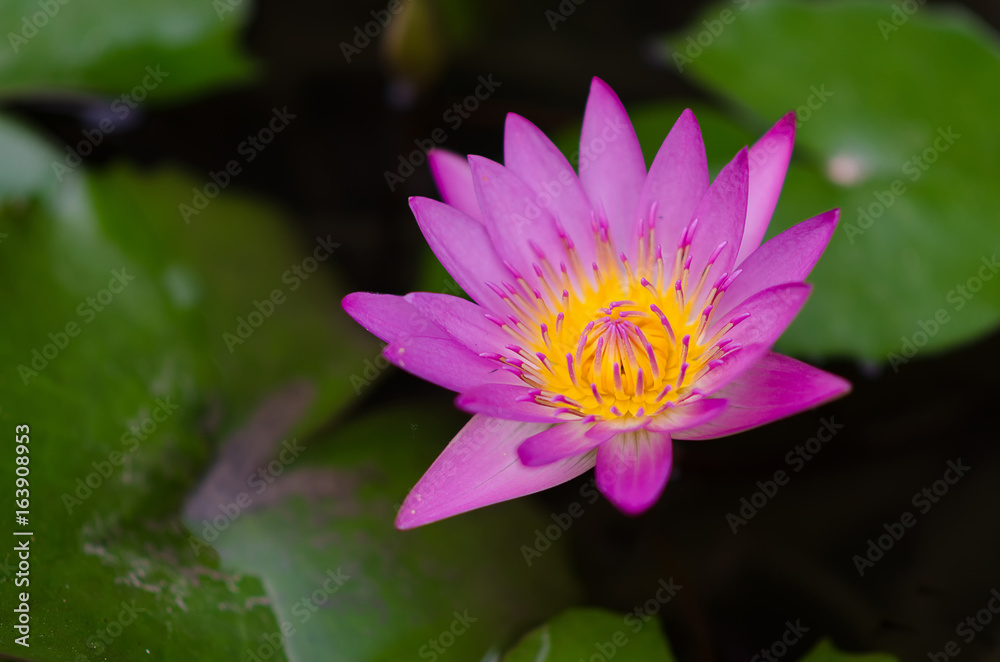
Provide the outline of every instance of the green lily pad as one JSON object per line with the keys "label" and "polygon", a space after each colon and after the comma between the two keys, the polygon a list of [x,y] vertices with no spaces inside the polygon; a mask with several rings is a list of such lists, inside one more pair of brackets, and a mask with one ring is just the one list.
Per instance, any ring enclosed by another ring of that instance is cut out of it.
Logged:
{"label": "green lily pad", "polygon": [[[217,659],[232,659],[252,633],[274,622],[258,579],[220,572],[216,564],[196,559],[173,512],[208,456],[208,447],[199,425],[205,406],[203,393],[217,379],[201,348],[194,321],[144,263],[141,255],[107,240],[107,219],[96,216],[84,181],[76,181],[61,190],[52,203],[36,203],[24,210],[0,212],[0,231],[9,236],[0,244],[0,269],[5,285],[0,295],[0,317],[7,335],[0,351],[4,368],[0,376],[0,422],[12,434],[19,424],[29,428],[28,521],[15,530],[31,532],[29,584],[14,584],[19,555],[10,544],[5,552],[0,607],[9,615],[20,602],[20,592],[27,593],[31,619],[30,648],[23,648],[6,637],[0,642],[0,652],[39,659],[180,659],[196,648]],[[14,445],[3,454],[13,482]],[[8,513],[14,510],[9,491],[1,502]]]}
{"label": "green lily pad", "polygon": [[238,47],[238,39],[247,18],[251,2],[242,0],[150,0],[140,3],[115,0],[80,2],[61,0],[10,0],[0,5],[0,25],[4,25],[4,46],[0,50],[0,97],[62,93],[94,93],[129,96],[125,104],[167,100],[248,77],[250,65]]}
{"label": "green lily pad", "polygon": [[[177,514],[210,458],[215,439],[246,416],[266,394],[290,382],[292,396],[281,410],[285,429],[304,433],[356,399],[344,366],[377,349],[342,334],[347,322],[333,312],[340,298],[327,269],[316,268],[230,356],[222,333],[272,291],[282,287],[282,273],[313,250],[292,240],[275,209],[231,192],[212,201],[194,224],[186,225],[176,207],[201,182],[167,171],[145,176],[120,166],[94,176],[78,170],[60,184],[17,205],[0,206],[0,319],[7,333],[0,351],[0,421],[12,433],[18,425],[28,425],[30,442],[28,535],[32,565],[28,591],[31,620],[30,650],[3,639],[0,652],[42,659],[184,659],[195,649],[209,659],[240,659],[259,634],[278,626],[261,581],[256,576],[221,570],[217,555],[198,554]],[[12,614],[19,597],[14,585],[18,555],[10,549],[0,557],[0,609]],[[42,143],[22,137],[29,163],[47,159]],[[9,189],[38,194],[38,180],[8,178]],[[8,446],[5,466],[14,467],[14,444]],[[14,511],[9,491],[1,505]]]}
{"label": "green lily pad", "polygon": [[770,234],[835,206],[843,209],[840,226],[810,280],[816,284],[815,295],[780,342],[780,349],[802,355],[844,355],[889,362],[895,367],[922,348],[938,350],[973,339],[993,329],[1000,318],[1000,288],[994,279],[1000,227],[995,221],[1000,196],[990,176],[1000,141],[993,122],[1000,91],[992,82],[1000,78],[1000,55],[995,34],[965,12],[918,5],[914,13],[899,9],[904,4],[775,2],[751,4],[696,50],[685,40],[719,15],[716,7],[664,45],[664,59],[673,67],[674,52],[691,56],[683,71],[743,109],[737,119],[757,136],[788,110],[798,110],[797,148]]}
{"label": "green lily pad", "polygon": [[[440,448],[456,433],[459,421],[426,406],[399,406],[378,411],[338,430],[294,444],[285,439],[279,459],[262,473],[222,471],[210,475],[209,484],[218,477],[222,484],[203,485],[188,508],[189,528],[218,551],[225,567],[262,576],[282,628],[258,632],[256,643],[263,658],[268,648],[282,642],[290,660],[328,660],[332,650],[344,662],[427,658],[474,660],[501,649],[515,634],[571,605],[579,596],[563,550],[554,548],[527,565],[520,550],[548,522],[525,501],[509,502],[403,533],[392,528],[398,505]],[[255,452],[239,445],[223,451],[223,457],[245,458]]]}
{"label": "green lily pad", "polygon": [[631,617],[600,609],[573,609],[558,616],[546,624],[530,632],[503,658],[503,662],[576,662],[581,659],[603,659],[624,662],[673,662],[674,658],[656,619],[644,622],[635,617]]}
{"label": "green lily pad", "polygon": [[195,215],[186,214],[181,205],[192,207],[200,191],[212,191],[209,180],[199,181],[166,169],[140,177],[126,167],[112,168],[94,182],[94,205],[111,217],[128,220],[114,226],[115,239],[132,247],[143,247],[160,280],[183,305],[198,315],[206,338],[204,347],[221,374],[225,418],[230,424],[244,420],[260,399],[283,384],[304,379],[311,385],[310,404],[296,430],[302,434],[328,420],[337,409],[352,404],[372,375],[368,368],[380,357],[378,342],[351,322],[338,306],[343,295],[335,276],[340,247],[337,235],[320,232],[306,243],[292,237],[287,228],[292,224],[280,211],[262,201],[225,191],[206,201]]}

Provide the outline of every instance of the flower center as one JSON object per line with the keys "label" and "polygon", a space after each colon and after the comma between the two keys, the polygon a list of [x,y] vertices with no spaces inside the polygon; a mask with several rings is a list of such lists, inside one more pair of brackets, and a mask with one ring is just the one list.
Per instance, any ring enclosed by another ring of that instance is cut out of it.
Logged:
{"label": "flower center", "polygon": [[498,360],[533,388],[528,397],[540,404],[556,407],[566,420],[654,416],[697,394],[696,382],[738,347],[722,337],[746,316],[734,318],[710,338],[706,334],[722,294],[739,272],[723,274],[708,286],[710,272],[725,243],[714,251],[696,282],[691,276],[691,241],[697,228],[697,218],[683,231],[671,270],[665,267],[661,246],[655,243],[655,207],[640,225],[636,265],[632,265],[624,254],[616,255],[605,218],[591,220],[598,252],[589,273],[583,267],[570,238],[559,228],[570,265],[561,262],[557,273],[539,248],[532,246],[540,261],[532,265],[542,288],[534,289],[512,269],[517,286],[506,282],[489,286],[509,305],[512,314],[503,319],[487,315],[510,334],[515,341],[505,347],[512,355],[484,355]]}

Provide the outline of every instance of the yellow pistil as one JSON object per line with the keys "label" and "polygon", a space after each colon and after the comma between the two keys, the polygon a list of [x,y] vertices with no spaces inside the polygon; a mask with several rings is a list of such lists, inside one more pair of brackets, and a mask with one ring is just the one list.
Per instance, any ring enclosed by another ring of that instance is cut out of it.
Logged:
{"label": "yellow pistil", "polygon": [[558,408],[567,420],[586,418],[593,420],[653,416],[691,396],[698,379],[732,348],[719,339],[732,325],[707,338],[713,310],[730,279],[726,273],[706,292],[709,274],[720,245],[701,274],[691,274],[690,241],[698,221],[692,222],[681,239],[671,272],[665,272],[661,248],[654,244],[653,209],[640,228],[636,264],[615,253],[606,222],[593,221],[598,256],[589,270],[584,270],[569,239],[564,239],[570,266],[561,265],[561,277],[544,258],[534,269],[542,288],[533,290],[520,278],[521,293],[507,283],[504,288],[494,285],[494,291],[502,291],[513,314],[501,323],[514,340],[506,349],[518,356],[500,359],[518,369],[523,380],[535,389],[530,393],[536,402]]}

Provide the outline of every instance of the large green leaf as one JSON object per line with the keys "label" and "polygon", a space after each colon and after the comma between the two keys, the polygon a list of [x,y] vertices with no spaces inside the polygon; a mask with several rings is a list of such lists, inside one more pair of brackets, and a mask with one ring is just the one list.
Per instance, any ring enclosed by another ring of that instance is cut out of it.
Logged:
{"label": "large green leaf", "polygon": [[4,26],[3,46],[0,50],[0,96],[62,92],[92,92],[129,97],[120,108],[125,111],[134,104],[169,99],[244,78],[249,72],[249,64],[237,48],[237,40],[249,12],[249,0],[148,0],[138,3],[121,0],[94,0],[83,2],[60,0],[8,0],[0,4],[0,25]]}
{"label": "large green leaf", "polygon": [[547,522],[524,501],[506,503],[406,532],[393,529],[395,509],[437,452],[457,430],[455,417],[441,417],[432,406],[398,406],[377,411],[331,434],[294,444],[284,441],[285,454],[262,475],[254,459],[245,461],[249,472],[230,468],[248,458],[269,459],[275,451],[257,448],[254,434],[237,435],[235,443],[222,451],[223,466],[213,472],[188,506],[188,526],[220,553],[225,567],[262,576],[286,636],[278,637],[276,629],[259,632],[255,645],[264,650],[283,639],[290,660],[384,661],[430,659],[477,660],[510,640],[515,634],[570,605],[578,595],[562,549],[552,549],[526,565],[521,550]]}
{"label": "large green leaf", "polygon": [[1000,99],[1000,60],[996,36],[967,14],[924,6],[911,15],[899,8],[904,4],[781,2],[751,3],[714,36],[707,32],[700,50],[686,41],[719,16],[719,8],[709,12],[665,46],[666,61],[673,62],[674,52],[690,57],[683,70],[749,112],[741,117],[758,134],[790,109],[798,109],[799,128],[795,160],[784,187],[771,234],[834,206],[844,210],[839,229],[812,276],[817,291],[781,342],[784,349],[800,354],[844,354],[885,361],[890,352],[902,354],[905,337],[935,349],[971,339],[993,328],[1000,317],[1000,286],[977,280],[981,271],[992,280],[994,268],[987,266],[1000,246],[1000,225],[996,221],[1000,195],[992,180],[992,169],[1000,143],[993,116]]}
{"label": "large green leaf", "polygon": [[[207,442],[200,432],[205,390],[218,380],[202,351],[195,318],[145,263],[142,254],[108,240],[108,218],[96,216],[85,181],[74,181],[61,190],[52,205],[39,204],[0,215],[0,231],[9,236],[0,246],[0,319],[5,330],[0,378],[0,420],[11,435],[19,424],[30,429],[29,522],[18,530],[30,530],[30,585],[12,586],[18,554],[8,545],[0,609],[10,615],[21,590],[29,593],[31,623],[30,650],[2,638],[0,651],[39,660],[96,659],[180,659],[196,648],[219,660],[238,655],[250,634],[275,622],[269,610],[252,607],[264,594],[259,581],[221,572],[216,564],[196,559],[177,520],[170,516],[207,457]],[[14,448],[11,443],[2,455],[13,484]],[[1,500],[6,513],[13,511],[10,489]]]}
{"label": "large green leaf", "polygon": [[310,402],[297,428],[300,433],[327,420],[337,408],[353,402],[380,355],[377,341],[350,322],[340,308],[341,293],[334,277],[339,248],[337,236],[321,232],[305,243],[293,238],[287,229],[291,222],[266,203],[224,191],[185,222],[179,205],[191,205],[199,191],[211,190],[212,181],[196,181],[168,170],[141,177],[124,167],[108,171],[94,185],[94,204],[107,215],[127,221],[114,226],[115,240],[144,250],[159,279],[202,318],[207,336],[205,348],[222,375],[227,421],[242,421],[259,399],[284,383],[306,379],[310,388],[301,396]]}
{"label": "large green leaf", "polygon": [[529,633],[503,658],[503,662],[576,662],[581,659],[613,659],[620,662],[673,662],[674,658],[655,617],[647,622],[633,615],[623,615],[599,609],[574,609],[561,614],[548,623]]}
{"label": "large green leaf", "polygon": [[[280,216],[269,206],[228,193],[214,200],[190,226],[184,223],[176,207],[201,183],[167,172],[145,176],[119,167],[100,175],[75,174],[42,194],[31,177],[9,188],[27,195],[23,204],[0,207],[0,317],[6,337],[0,348],[0,421],[12,435],[16,425],[30,426],[30,452],[30,549],[31,658],[39,660],[88,659],[185,659],[196,649],[208,659],[239,659],[260,633],[278,625],[257,577],[220,570],[217,556],[199,554],[176,514],[210,457],[214,438],[243,418],[266,393],[292,382],[270,428],[304,432],[354,399],[346,368],[376,349],[343,336],[341,321],[331,313],[338,301],[327,261],[292,293],[281,274],[313,250],[290,239]],[[276,288],[288,288],[288,295],[232,355],[221,334]],[[9,614],[15,606],[16,551],[4,552],[0,609]],[[21,140],[30,162],[46,159],[44,147],[29,138]],[[4,637],[0,652],[15,654],[28,652]],[[5,450],[3,466],[14,467],[14,444]],[[0,505],[13,511],[9,490]]]}

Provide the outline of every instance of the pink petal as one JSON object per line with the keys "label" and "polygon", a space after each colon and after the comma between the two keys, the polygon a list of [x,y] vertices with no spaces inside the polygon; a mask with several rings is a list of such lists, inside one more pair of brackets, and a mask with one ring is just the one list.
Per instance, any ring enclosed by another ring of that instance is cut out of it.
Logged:
{"label": "pink petal", "polygon": [[560,261],[567,260],[562,240],[558,234],[555,221],[549,211],[537,205],[535,194],[528,185],[508,169],[488,159],[470,155],[469,161],[480,206],[483,210],[486,227],[498,255],[510,264],[530,283],[537,282],[532,264],[541,262],[532,245],[540,249],[551,264],[557,268]]}
{"label": "pink petal", "polygon": [[545,422],[550,423],[565,422],[558,418],[557,409],[537,404],[532,397],[533,389],[520,385],[491,385],[474,387],[461,393],[455,400],[456,406],[464,411],[475,414],[481,414],[492,417],[529,422]]}
{"label": "pink petal", "polygon": [[642,429],[648,426],[651,419],[645,417],[641,418],[633,417],[622,417],[617,418],[602,420],[592,423],[590,429],[586,433],[589,438],[602,441],[620,433],[624,433]]}
{"label": "pink petal", "polygon": [[629,515],[637,515],[645,511],[657,501],[668,480],[672,463],[672,447],[670,434],[652,432],[647,429],[621,434],[607,441],[598,448],[596,463],[596,483],[598,488],[619,510]]}
{"label": "pink petal", "polygon": [[503,312],[507,308],[485,283],[489,281],[499,282],[510,277],[510,273],[502,264],[483,225],[470,217],[443,203],[428,198],[414,197],[410,199],[410,206],[428,244],[442,265],[464,291],[480,304]]}
{"label": "pink petal", "polygon": [[593,453],[538,467],[526,467],[519,461],[517,448],[527,438],[546,429],[544,424],[518,422],[475,416],[456,436],[427,471],[403,502],[396,520],[397,529],[409,529],[489,505],[540,491],[565,482],[585,472],[594,465]]}
{"label": "pink petal", "polygon": [[465,299],[449,295],[418,292],[406,295],[405,299],[422,315],[433,322],[450,336],[477,354],[486,353],[504,353],[504,345],[511,343],[511,337],[495,323],[486,318],[487,310],[476,304]]}
{"label": "pink petal", "polygon": [[431,322],[401,296],[360,292],[347,295],[342,302],[342,306],[347,313],[367,330],[384,341],[391,342],[400,337],[424,336],[442,338],[448,338],[448,334]]}
{"label": "pink petal", "polygon": [[738,318],[745,314],[750,314],[727,332],[724,337],[731,340],[731,345],[740,347],[724,357],[722,364],[712,369],[698,380],[695,386],[704,395],[709,395],[735,379],[763,357],[794,318],[804,304],[811,290],[811,286],[804,283],[790,283],[771,287],[752,296],[738,306],[727,316],[719,319],[707,335],[711,337],[730,320]]}
{"label": "pink petal", "polygon": [[579,177],[594,207],[603,209],[609,220],[612,236],[618,249],[631,253],[637,232],[637,225],[641,214],[648,213],[648,209],[638,209],[639,198],[646,176],[645,162],[637,137],[623,105],[612,89],[600,79],[593,78],[582,127],[580,146]]}
{"label": "pink petal", "polygon": [[727,407],[727,400],[720,398],[703,398],[696,401],[669,409],[652,419],[646,429],[656,432],[671,433],[702,425],[722,414]]}
{"label": "pink petal", "polygon": [[790,112],[775,124],[750,150],[750,193],[745,230],[736,263],[739,264],[759,246],[765,234],[778,200],[786,174],[792,152],[795,134],[795,112]]}
{"label": "pink petal", "polygon": [[637,213],[641,216],[648,214],[651,204],[656,203],[656,232],[665,251],[673,251],[677,245],[683,230],[689,223],[695,210],[709,186],[709,175],[704,145],[699,126],[692,111],[688,109],[683,112],[662,144],[651,166],[639,198]]}
{"label": "pink petal", "polygon": [[383,354],[388,361],[412,374],[452,391],[463,392],[488,383],[492,388],[495,383],[520,384],[519,378],[501,369],[497,362],[480,357],[453,339],[418,337],[400,338],[383,348]]}
{"label": "pink petal", "polygon": [[717,309],[715,320],[729,316],[732,309],[754,293],[775,285],[792,282],[801,282],[806,278],[825,249],[835,229],[840,210],[834,209],[796,225],[768,241],[745,259],[739,267],[741,273],[727,289]]}
{"label": "pink petal", "polygon": [[465,157],[443,149],[435,148],[428,151],[428,162],[434,179],[443,201],[474,219],[482,222],[482,215],[473,185],[472,177],[468,162]]}
{"label": "pink petal", "polygon": [[709,422],[676,434],[679,439],[709,439],[730,435],[790,416],[846,394],[851,388],[850,383],[839,377],[777,353],[768,353],[744,373],[721,389],[717,394],[728,399],[729,405],[724,412]]}
{"label": "pink petal", "polygon": [[521,460],[526,466],[541,466],[586,452],[594,448],[612,436],[614,432],[592,436],[588,434],[592,427],[592,423],[568,422],[555,425],[526,439],[518,448],[518,453]]}
{"label": "pink petal", "polygon": [[[742,235],[747,206],[748,180],[747,153],[744,149],[721,171],[704,195],[693,214],[693,219],[697,219],[691,240],[691,283],[697,283],[710,257],[716,255],[702,294],[707,295],[714,280],[731,271]],[[676,245],[670,245],[668,254],[672,258]]]}
{"label": "pink petal", "polygon": [[530,187],[535,194],[533,200],[539,207],[547,209],[561,224],[573,242],[584,264],[591,264],[596,254],[591,226],[592,207],[580,181],[567,159],[543,132],[523,117],[510,112],[507,116],[504,135],[504,166]]}

